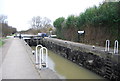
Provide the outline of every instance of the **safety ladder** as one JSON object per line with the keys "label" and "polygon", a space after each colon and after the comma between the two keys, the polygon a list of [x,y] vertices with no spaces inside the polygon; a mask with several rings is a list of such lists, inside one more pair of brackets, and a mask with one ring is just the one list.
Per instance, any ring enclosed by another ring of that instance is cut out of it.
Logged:
{"label": "safety ladder", "polygon": [[48,68],[48,59],[47,61],[48,57],[48,51],[46,47],[43,47],[41,48],[39,54],[40,52],[39,57],[39,68],[42,69],[40,68],[44,67]]}
{"label": "safety ladder", "polygon": [[[48,68],[48,52],[47,48],[42,46],[43,45],[37,45],[36,48],[35,62],[35,63],[37,63],[35,64],[39,66],[39,70],[40,69],[44,67]],[[39,51],[38,48],[38,47],[40,47]],[[38,55],[38,53],[39,53],[39,54]]]}
{"label": "safety ladder", "polygon": [[113,75],[112,77],[112,65],[113,67],[112,60],[112,54],[118,54],[118,42],[119,41],[115,40],[114,47],[114,51],[112,52],[108,52],[110,51],[109,47],[110,45],[110,41],[108,40],[106,40],[105,51],[108,53],[106,57],[105,70],[105,77],[109,79],[112,79]]}
{"label": "safety ladder", "polygon": [[118,47],[119,43],[118,45],[118,40],[115,40],[114,47],[114,54],[118,54]]}
{"label": "safety ladder", "polygon": [[106,40],[105,51],[109,52],[110,42],[109,40]]}
{"label": "safety ladder", "polygon": [[112,75],[112,68],[111,55],[113,54],[109,53],[108,54],[106,57],[105,70],[105,77],[109,79],[111,79]]}
{"label": "safety ladder", "polygon": [[37,45],[36,47],[35,58],[35,63],[38,64],[39,64],[38,61],[39,60],[38,55],[38,47],[42,48],[44,46],[40,45]]}
{"label": "safety ladder", "polygon": [[[118,52],[118,47],[119,43],[118,45],[118,40],[115,40],[114,45],[114,49],[113,54],[118,54],[119,50]],[[109,52],[110,50],[110,41],[108,40],[106,40],[105,49],[106,52]]]}

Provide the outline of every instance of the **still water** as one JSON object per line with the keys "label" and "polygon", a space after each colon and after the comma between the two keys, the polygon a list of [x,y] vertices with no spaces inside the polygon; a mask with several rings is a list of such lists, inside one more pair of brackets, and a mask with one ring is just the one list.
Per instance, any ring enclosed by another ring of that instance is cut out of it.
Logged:
{"label": "still water", "polygon": [[[49,68],[56,72],[60,75],[62,79],[103,79],[103,78],[96,74],[84,68],[77,65],[78,64],[73,63],[70,61],[57,54],[56,54],[53,52],[49,50],[48,51],[49,56],[48,54],[49,59],[48,57]],[[33,46],[32,48],[34,49]]]}

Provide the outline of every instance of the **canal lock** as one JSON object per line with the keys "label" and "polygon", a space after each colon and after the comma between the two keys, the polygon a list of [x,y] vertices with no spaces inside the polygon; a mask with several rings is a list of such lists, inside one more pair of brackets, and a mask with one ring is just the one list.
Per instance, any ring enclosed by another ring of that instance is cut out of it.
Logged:
{"label": "canal lock", "polygon": [[120,78],[120,68],[119,57],[116,58],[118,58],[117,62],[112,60],[111,61],[111,57],[114,57],[114,59],[117,57],[113,56],[112,55],[112,54],[107,53],[107,54],[104,59],[103,57],[102,57],[89,52],[84,52],[77,49],[73,49],[70,47],[64,45],[58,44],[55,43],[55,42],[44,40],[46,39],[40,39],[39,42],[36,43],[35,39],[34,42],[30,40],[24,40],[27,41],[30,46],[37,46],[35,45],[40,44],[46,47],[50,50],[71,61],[74,63],[76,63],[78,65],[88,69],[101,76],[110,80],[115,79],[115,80],[119,80]]}

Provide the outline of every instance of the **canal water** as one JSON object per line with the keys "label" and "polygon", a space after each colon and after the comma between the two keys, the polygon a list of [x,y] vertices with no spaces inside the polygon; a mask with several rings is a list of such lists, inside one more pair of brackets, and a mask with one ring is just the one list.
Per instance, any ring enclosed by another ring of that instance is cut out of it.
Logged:
{"label": "canal water", "polygon": [[[49,68],[56,72],[56,73],[60,75],[61,79],[104,79],[102,77],[84,68],[80,66],[79,66],[76,64],[72,62],[57,54],[56,54],[53,52],[49,50],[48,51],[48,55],[49,59],[48,57]],[[31,47],[33,48],[34,51],[35,49],[35,47]]]}

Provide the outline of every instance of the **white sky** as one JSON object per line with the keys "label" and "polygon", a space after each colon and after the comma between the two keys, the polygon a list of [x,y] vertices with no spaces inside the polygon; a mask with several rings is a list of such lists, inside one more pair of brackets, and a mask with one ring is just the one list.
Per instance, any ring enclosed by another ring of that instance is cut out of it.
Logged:
{"label": "white sky", "polygon": [[8,24],[11,26],[16,27],[18,31],[22,30],[26,30],[26,29],[30,28],[29,22],[33,16],[37,16],[46,17],[53,21],[59,17],[63,17],[67,18],[70,15],[74,14],[75,15],[79,15],[82,11],[83,13],[85,9],[91,7],[95,5],[99,5],[99,3],[101,3],[105,0],[0,0],[0,15],[3,14],[8,16]]}

